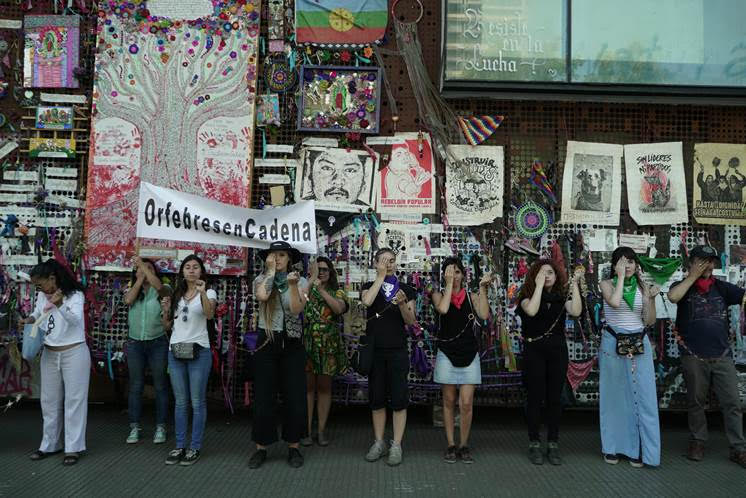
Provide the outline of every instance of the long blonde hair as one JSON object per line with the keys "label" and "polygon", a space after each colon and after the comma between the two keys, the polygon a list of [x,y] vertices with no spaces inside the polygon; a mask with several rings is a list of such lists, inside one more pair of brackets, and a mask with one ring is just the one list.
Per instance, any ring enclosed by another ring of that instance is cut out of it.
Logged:
{"label": "long blonde hair", "polygon": [[264,302],[259,302],[259,312],[261,317],[262,315],[265,325],[265,332],[269,340],[273,340],[274,332],[272,328],[272,318],[277,305],[282,305],[279,301],[279,293],[276,288],[273,287],[268,300]]}
{"label": "long blonde hair", "polygon": [[[277,288],[273,285],[270,295],[267,301],[259,303],[259,312],[265,323],[265,332],[268,339],[273,341],[274,337],[274,332],[272,329],[272,318],[274,313],[278,306],[282,306],[280,299],[280,293]],[[266,276],[266,261],[265,259],[264,268],[264,272]],[[285,269],[286,273],[290,266],[288,260],[288,264]]]}

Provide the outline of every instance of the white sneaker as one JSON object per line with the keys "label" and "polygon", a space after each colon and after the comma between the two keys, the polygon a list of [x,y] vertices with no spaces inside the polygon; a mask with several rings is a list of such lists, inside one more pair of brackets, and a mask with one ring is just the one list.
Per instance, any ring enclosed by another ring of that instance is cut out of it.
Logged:
{"label": "white sneaker", "polygon": [[167,438],[167,431],[165,425],[160,425],[160,424],[156,426],[156,430],[154,435],[153,442],[155,444],[161,444],[166,442]]}
{"label": "white sneaker", "polygon": [[373,443],[365,457],[366,461],[373,462],[378,460],[387,453],[387,449],[386,444],[382,439]]}
{"label": "white sneaker", "polygon": [[397,444],[392,441],[389,449],[387,461],[386,463],[390,466],[395,466],[399,465],[402,461],[402,449],[400,444]]}
{"label": "white sneaker", "polygon": [[141,429],[139,424],[133,423],[130,425],[131,429],[126,441],[127,444],[134,444],[139,442],[139,438]]}

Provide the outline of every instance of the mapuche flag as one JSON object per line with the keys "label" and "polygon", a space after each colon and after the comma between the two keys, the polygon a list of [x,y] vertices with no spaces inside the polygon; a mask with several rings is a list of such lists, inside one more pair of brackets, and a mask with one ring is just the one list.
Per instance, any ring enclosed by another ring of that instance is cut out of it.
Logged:
{"label": "mapuche flag", "polygon": [[323,44],[363,45],[375,42],[383,38],[387,25],[388,17],[387,0],[296,0],[296,43]]}

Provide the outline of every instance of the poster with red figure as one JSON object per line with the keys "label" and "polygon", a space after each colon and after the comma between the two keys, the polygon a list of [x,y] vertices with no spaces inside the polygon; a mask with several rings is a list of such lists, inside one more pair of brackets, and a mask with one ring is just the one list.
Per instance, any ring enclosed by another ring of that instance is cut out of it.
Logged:
{"label": "poster with red figure", "polygon": [[666,143],[638,144],[624,145],[624,154],[629,214],[638,225],[670,225],[678,223],[686,223],[688,219],[687,198],[681,142],[670,142]]}
{"label": "poster with red figure", "polygon": [[[107,2],[99,15],[93,99],[93,111],[86,208],[87,268],[127,268],[134,253],[139,186],[141,181],[241,207],[249,207],[256,89],[256,73],[259,17],[257,0],[227,0],[215,13],[211,7],[203,18],[194,20],[169,19],[136,14],[146,6],[121,1]],[[162,271],[177,271],[184,255],[193,251],[202,258],[209,273],[231,275],[245,272],[246,252],[244,248],[146,239],[138,241],[141,256],[152,258]]]}
{"label": "poster with red figure", "polygon": [[433,153],[429,134],[423,133],[402,133],[397,135],[392,146],[390,159],[379,174],[377,205],[377,210],[382,213],[435,213],[435,185]]}

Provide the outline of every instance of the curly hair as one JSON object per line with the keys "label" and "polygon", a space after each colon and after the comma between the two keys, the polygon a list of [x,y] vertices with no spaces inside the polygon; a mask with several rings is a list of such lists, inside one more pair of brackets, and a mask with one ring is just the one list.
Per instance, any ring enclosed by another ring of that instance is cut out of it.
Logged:
{"label": "curly hair", "polygon": [[542,266],[547,265],[551,266],[554,271],[556,276],[556,280],[550,291],[552,293],[558,295],[564,295],[566,291],[567,277],[565,270],[554,261],[549,259],[539,259],[532,264],[525,278],[524,283],[519,292],[518,297],[519,302],[526,298],[530,299],[534,292],[536,287],[535,279]]}

